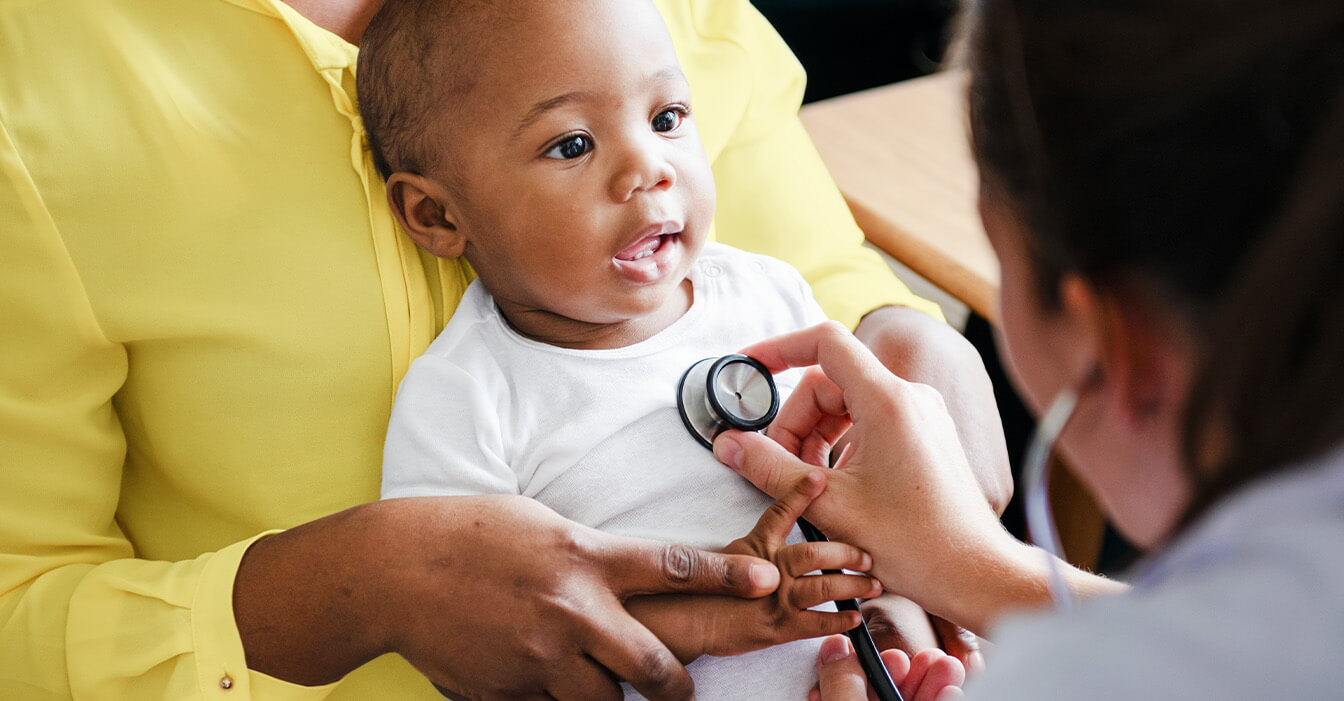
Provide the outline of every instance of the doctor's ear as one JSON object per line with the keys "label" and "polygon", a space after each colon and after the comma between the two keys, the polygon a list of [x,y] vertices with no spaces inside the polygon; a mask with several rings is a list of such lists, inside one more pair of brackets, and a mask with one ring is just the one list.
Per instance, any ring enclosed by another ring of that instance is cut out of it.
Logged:
{"label": "doctor's ear", "polygon": [[466,238],[460,230],[451,209],[451,195],[446,187],[435,181],[420,175],[406,172],[396,172],[388,177],[386,186],[389,205],[396,218],[411,239],[420,247],[441,258],[457,258],[463,254],[466,244]]}
{"label": "doctor's ear", "polygon": [[1061,282],[1061,305],[1082,331],[1087,359],[1080,358],[1076,376],[1095,386],[1103,386],[1123,424],[1134,429],[1140,429],[1162,415],[1180,411],[1188,387],[1189,339],[1179,320],[1132,286],[1120,285],[1100,287],[1077,275],[1066,275]]}

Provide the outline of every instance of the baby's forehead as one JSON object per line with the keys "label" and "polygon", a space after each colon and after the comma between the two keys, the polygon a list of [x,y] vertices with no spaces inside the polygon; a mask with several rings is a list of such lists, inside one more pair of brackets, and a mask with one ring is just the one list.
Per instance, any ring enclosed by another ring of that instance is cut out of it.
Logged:
{"label": "baby's forehead", "polygon": [[[459,106],[485,101],[494,103],[490,108],[500,107],[499,99],[518,98],[530,104],[581,85],[601,88],[616,87],[607,79],[624,69],[647,73],[650,79],[662,79],[668,68],[684,81],[671,40],[655,6],[647,0],[514,0],[498,2],[476,2],[458,13],[451,32],[439,39],[453,44],[439,49],[445,60],[436,67],[448,87],[471,88],[458,92]],[[650,55],[649,46],[662,46],[666,50]]]}
{"label": "baby's forehead", "polygon": [[449,156],[464,140],[494,143],[516,134],[540,105],[566,95],[604,96],[607,105],[635,99],[663,81],[651,80],[669,65],[680,76],[676,53],[659,11],[649,0],[388,0],[370,25],[359,62],[360,102],[376,159],[383,158],[383,170],[416,170]]}

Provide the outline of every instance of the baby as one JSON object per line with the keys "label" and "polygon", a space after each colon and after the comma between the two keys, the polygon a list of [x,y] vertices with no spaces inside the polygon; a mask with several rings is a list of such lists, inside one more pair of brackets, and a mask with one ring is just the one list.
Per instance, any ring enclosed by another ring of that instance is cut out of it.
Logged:
{"label": "baby", "polygon": [[[360,105],[392,209],[416,244],[441,258],[465,256],[477,275],[442,334],[415,360],[400,387],[386,440],[383,497],[507,493],[529,495],[576,522],[620,534],[722,549],[750,531],[771,500],[716,461],[685,429],[676,410],[677,379],[695,361],[825,320],[800,274],[782,262],[706,242],[716,202],[709,164],[699,143],[688,88],[659,12],[646,0],[533,0],[498,3],[389,1],[366,31],[357,75]],[[796,640],[823,630],[841,631],[857,623],[852,614],[807,610],[822,602],[821,586],[795,586],[817,567],[859,569],[866,556],[836,544],[833,548],[787,547],[777,524],[734,544],[780,563],[786,581],[770,602],[661,597],[632,602],[631,610],[690,665],[699,698],[804,698],[815,681],[816,640]],[[855,576],[831,576],[834,596],[875,596],[877,583]],[[794,386],[794,376],[780,376],[781,392]]]}

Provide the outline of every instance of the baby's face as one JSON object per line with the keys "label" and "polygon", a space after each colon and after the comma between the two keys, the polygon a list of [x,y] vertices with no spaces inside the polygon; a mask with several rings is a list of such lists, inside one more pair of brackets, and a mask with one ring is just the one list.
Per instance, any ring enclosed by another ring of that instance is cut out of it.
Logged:
{"label": "baby's face", "polygon": [[536,0],[518,11],[519,21],[500,24],[491,37],[473,41],[485,51],[475,58],[475,82],[442,131],[448,143],[444,156],[461,181],[455,223],[468,241],[465,254],[510,320],[520,331],[542,340],[564,339],[572,326],[623,324],[687,303],[682,282],[706,238],[716,202],[712,176],[690,113],[689,90],[661,17],[647,0]]}

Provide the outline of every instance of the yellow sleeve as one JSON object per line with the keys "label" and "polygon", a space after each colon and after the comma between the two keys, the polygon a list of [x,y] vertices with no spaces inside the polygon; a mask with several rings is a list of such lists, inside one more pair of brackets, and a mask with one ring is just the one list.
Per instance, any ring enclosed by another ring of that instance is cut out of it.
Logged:
{"label": "yellow sleeve", "polygon": [[712,163],[718,189],[717,234],[720,241],[744,249],[771,255],[798,267],[810,285],[827,315],[853,328],[865,313],[892,304],[915,307],[941,319],[937,305],[912,294],[877,253],[865,246],[863,236],[798,117],[805,81],[803,69],[776,31],[746,0],[738,0],[733,8],[699,13],[702,34],[738,43],[749,64],[749,99],[740,121]]}
{"label": "yellow sleeve", "polygon": [[251,539],[180,563],[139,560],[115,519],[127,447],[113,398],[128,374],[125,348],[104,338],[63,242],[0,116],[0,243],[5,269],[0,278],[0,400],[0,592],[0,698],[196,699],[321,698],[329,687],[306,689],[248,672],[232,612],[232,587],[238,564]]}

